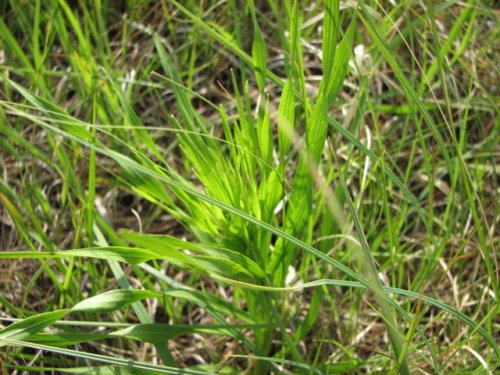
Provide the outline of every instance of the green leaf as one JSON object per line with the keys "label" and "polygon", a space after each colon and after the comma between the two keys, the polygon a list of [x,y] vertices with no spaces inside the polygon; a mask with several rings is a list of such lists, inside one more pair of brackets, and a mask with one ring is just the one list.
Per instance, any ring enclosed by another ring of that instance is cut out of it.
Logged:
{"label": "green leaf", "polygon": [[31,336],[26,339],[29,342],[60,347],[75,345],[86,342],[93,341],[102,340],[110,337],[109,335],[105,334],[89,333],[73,331],[74,332],[50,333],[38,333]]}
{"label": "green leaf", "polygon": [[251,259],[239,252],[234,251],[220,246],[208,245],[200,244],[200,250],[208,255],[218,258],[223,258],[242,266],[244,270],[253,275],[257,277],[264,277],[265,273],[259,265]]}
{"label": "green leaf", "polygon": [[126,247],[122,246],[109,246],[107,247],[100,247],[81,249],[77,249],[58,252],[54,253],[59,257],[69,257],[67,256],[76,257],[86,257],[109,260],[124,262],[130,264],[139,264],[150,260],[162,258],[159,255],[146,249]]}
{"label": "green leaf", "polygon": [[272,149],[273,151],[272,137],[270,124],[269,97],[267,97],[264,109],[261,109],[258,117],[257,124],[257,134],[259,149],[261,157],[264,162],[263,170],[267,173],[269,166],[272,162]]}
{"label": "green leaf", "polygon": [[103,312],[115,311],[128,306],[137,301],[149,298],[156,298],[161,297],[161,293],[145,290],[139,290],[119,289],[117,290],[111,290],[84,300],[72,307],[71,311]]}
{"label": "green leaf", "polygon": [[[348,64],[351,54],[352,47],[355,30],[357,30],[356,23],[357,18],[355,13],[346,32],[337,49],[335,52],[333,61],[331,61],[327,58],[327,65],[324,65],[325,73],[320,90],[325,91],[326,101],[325,105],[327,109],[331,106],[342,87],[345,79],[348,68]],[[332,47],[331,44],[323,47],[323,56],[331,54]],[[333,43],[333,41],[329,41],[329,43]]]}
{"label": "green leaf", "polygon": [[32,316],[10,325],[0,331],[0,347],[7,345],[3,339],[7,339],[24,340],[46,328],[62,318],[70,312],[70,310],[66,309],[64,310],[60,310],[39,314]]}
{"label": "green leaf", "polygon": [[295,118],[295,99],[293,93],[293,84],[291,76],[286,82],[282,92],[278,110],[278,132],[279,154],[281,160],[289,151],[291,142],[293,138]]}
{"label": "green leaf", "polygon": [[328,127],[327,124],[327,110],[324,92],[320,92],[319,96],[313,108],[310,120],[307,123],[307,130],[306,137],[308,149],[315,164],[318,164],[323,150],[325,146],[326,136]]}
{"label": "green leaf", "polygon": [[340,0],[325,0],[325,7],[323,23],[322,40],[322,52],[323,74],[323,80],[326,82],[330,82],[330,76],[336,73],[333,69],[338,37],[340,26],[339,22],[340,16]]}
{"label": "green leaf", "polygon": [[143,263],[149,260],[163,258],[159,255],[151,251],[144,249],[127,247],[113,246],[107,247],[100,247],[77,249],[64,251],[50,252],[26,251],[16,252],[12,251],[6,252],[0,252],[0,259],[44,259],[57,258],[80,257],[88,257],[92,258],[125,262],[129,264],[138,264]]}
{"label": "green leaf", "polygon": [[274,211],[276,207],[280,201],[283,197],[283,185],[282,180],[275,168],[268,176],[260,185],[258,193],[262,208],[262,221],[270,222],[274,215]]}
{"label": "green leaf", "polygon": [[[243,255],[223,248],[207,247],[199,246],[167,236],[159,235],[144,234],[127,231],[122,234],[128,241],[145,248],[163,258],[175,262],[180,262],[195,269],[203,271],[212,274],[227,277],[241,278],[248,281],[255,280],[253,276],[263,277],[264,273],[255,263]],[[188,254],[182,251],[185,249],[200,253],[208,254],[204,255]]]}
{"label": "green leaf", "polygon": [[256,23],[255,22],[254,31],[254,39],[252,49],[253,56],[254,62],[254,67],[256,78],[257,84],[260,92],[264,92],[266,85],[266,77],[267,55],[267,50],[265,46],[265,41],[261,32]]}

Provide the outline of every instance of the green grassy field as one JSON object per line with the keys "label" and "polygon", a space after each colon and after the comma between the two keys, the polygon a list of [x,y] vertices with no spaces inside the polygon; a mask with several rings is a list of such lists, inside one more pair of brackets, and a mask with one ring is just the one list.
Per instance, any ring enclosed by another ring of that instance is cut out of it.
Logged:
{"label": "green grassy field", "polygon": [[212,1],[4,0],[0,6],[0,374],[279,374],[493,374],[499,363],[499,297],[500,139],[499,94],[500,14],[493,1],[350,1],[238,0]]}

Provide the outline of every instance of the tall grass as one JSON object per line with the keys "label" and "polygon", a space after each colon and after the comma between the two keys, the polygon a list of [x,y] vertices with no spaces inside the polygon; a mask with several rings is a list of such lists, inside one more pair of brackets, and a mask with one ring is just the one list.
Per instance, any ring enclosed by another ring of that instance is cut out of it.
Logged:
{"label": "tall grass", "polygon": [[208,1],[129,2],[125,6],[102,0],[75,3],[62,0],[23,2],[10,1],[0,5],[1,74],[0,143],[4,172],[0,179],[2,287],[0,291],[2,365],[5,372],[126,374],[131,373],[320,373],[493,373],[498,363],[498,236],[494,230],[498,220],[496,172],[499,152],[494,34],[483,31],[498,20],[494,9],[478,2],[390,2]]}

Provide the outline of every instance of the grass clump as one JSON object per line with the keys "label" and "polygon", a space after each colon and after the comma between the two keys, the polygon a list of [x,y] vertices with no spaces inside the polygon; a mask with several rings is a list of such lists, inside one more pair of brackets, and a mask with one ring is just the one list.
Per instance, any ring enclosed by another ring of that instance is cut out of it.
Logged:
{"label": "grass clump", "polygon": [[476,2],[291,1],[116,2],[37,1],[24,3],[11,0],[0,5],[0,133],[1,160],[4,172],[0,177],[1,357],[5,373],[253,373],[493,373],[498,363],[498,233],[498,139],[496,47],[497,15],[492,5]]}

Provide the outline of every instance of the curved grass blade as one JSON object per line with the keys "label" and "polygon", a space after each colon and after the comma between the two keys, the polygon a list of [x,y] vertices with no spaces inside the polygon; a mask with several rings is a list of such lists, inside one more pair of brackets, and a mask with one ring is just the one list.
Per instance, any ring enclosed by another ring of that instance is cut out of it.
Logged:
{"label": "curved grass blade", "polygon": [[124,366],[131,369],[142,370],[147,370],[154,371],[158,374],[167,374],[206,375],[208,372],[195,370],[174,368],[176,367],[155,365],[143,362],[120,358],[69,349],[56,347],[45,345],[32,343],[15,339],[3,338],[4,344],[13,346],[26,347],[59,354],[75,358],[80,358],[85,360],[94,361],[111,364],[111,365]]}
{"label": "curved grass blade", "polygon": [[[374,288],[382,291],[382,283],[378,275],[377,268],[364,232],[355,206],[350,195],[348,188],[335,154],[332,149],[331,152],[338,170],[342,189],[352,217],[358,241],[362,250],[362,257],[363,267],[367,275],[370,279]],[[388,301],[380,297],[380,293],[375,293],[376,298],[381,310],[396,358],[399,371],[403,374],[410,374],[410,371],[403,348],[403,337],[398,329],[396,316]]]}
{"label": "curved grass blade", "polygon": [[[407,297],[417,300],[421,300],[426,303],[448,313],[455,318],[469,326],[473,332],[478,332],[488,343],[493,349],[498,360],[500,360],[500,347],[494,338],[480,325],[468,316],[460,311],[445,303],[436,299],[411,291],[403,289],[386,286],[382,286],[384,292]],[[335,286],[366,289],[366,286],[356,281],[341,280],[321,279],[305,283],[299,286],[285,287],[272,287],[245,283],[238,280],[222,279],[228,283],[240,286],[241,287],[270,292],[299,292],[306,288],[313,288],[323,286]],[[391,299],[390,303],[407,321],[411,322],[412,318],[398,303]]]}

